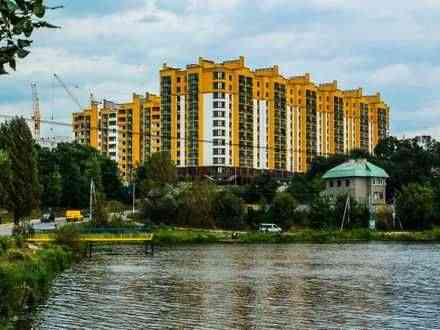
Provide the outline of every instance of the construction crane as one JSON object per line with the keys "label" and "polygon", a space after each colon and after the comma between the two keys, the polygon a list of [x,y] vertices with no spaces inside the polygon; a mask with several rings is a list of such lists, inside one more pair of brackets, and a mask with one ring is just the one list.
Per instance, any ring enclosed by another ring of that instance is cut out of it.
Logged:
{"label": "construction crane", "polygon": [[33,110],[31,120],[32,118],[33,126],[33,131],[34,139],[36,140],[40,139],[41,116],[41,115],[39,107],[39,100],[37,90],[37,85],[34,81],[33,83],[31,83],[32,94]]}
{"label": "construction crane", "polygon": [[56,73],[54,73],[54,77],[63,88],[70,97],[75,104],[77,105],[81,112],[83,109],[83,108],[77,97],[74,95],[63,81]]}

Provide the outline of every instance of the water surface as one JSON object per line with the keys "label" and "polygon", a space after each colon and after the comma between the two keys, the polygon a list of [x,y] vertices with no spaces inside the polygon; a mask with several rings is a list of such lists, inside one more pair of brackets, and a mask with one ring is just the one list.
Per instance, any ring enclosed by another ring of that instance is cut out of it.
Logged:
{"label": "water surface", "polygon": [[422,244],[372,244],[317,245],[311,244],[276,245],[217,245],[164,248],[153,257],[143,255],[141,249],[134,247],[114,247],[116,254],[102,253],[76,265],[57,278],[46,304],[39,306],[34,325],[37,329],[342,329],[440,329],[440,245]]}

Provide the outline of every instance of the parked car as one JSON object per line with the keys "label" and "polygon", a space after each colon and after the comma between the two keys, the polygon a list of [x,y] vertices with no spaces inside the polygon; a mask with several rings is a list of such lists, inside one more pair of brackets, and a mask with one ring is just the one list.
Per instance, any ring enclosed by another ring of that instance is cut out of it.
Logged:
{"label": "parked car", "polygon": [[54,213],[50,212],[51,213],[45,213],[41,216],[40,221],[42,223],[54,222],[55,221],[55,217]]}
{"label": "parked car", "polygon": [[259,225],[258,230],[258,231],[262,232],[273,233],[281,233],[282,231],[282,229],[275,224],[271,223],[263,223]]}
{"label": "parked car", "polygon": [[80,210],[67,210],[65,215],[67,222],[71,222],[82,221],[84,217],[83,216]]}

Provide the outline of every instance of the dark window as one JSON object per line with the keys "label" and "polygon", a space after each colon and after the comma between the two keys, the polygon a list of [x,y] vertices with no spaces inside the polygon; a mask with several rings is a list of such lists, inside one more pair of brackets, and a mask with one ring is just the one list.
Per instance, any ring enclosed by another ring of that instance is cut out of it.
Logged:
{"label": "dark window", "polygon": [[350,186],[350,180],[345,180],[345,184],[347,188],[348,187]]}
{"label": "dark window", "polygon": [[342,183],[341,184],[341,180],[337,180],[337,186],[340,187],[341,187]]}

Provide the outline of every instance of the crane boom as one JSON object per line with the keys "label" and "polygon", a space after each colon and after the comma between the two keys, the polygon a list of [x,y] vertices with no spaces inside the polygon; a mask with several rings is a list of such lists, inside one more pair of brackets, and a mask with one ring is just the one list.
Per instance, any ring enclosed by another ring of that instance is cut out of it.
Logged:
{"label": "crane boom", "polygon": [[32,114],[33,128],[32,132],[33,130],[34,139],[38,140],[40,137],[41,117],[41,115],[39,107],[39,100],[37,90],[37,85],[34,81],[33,83],[31,83],[32,94],[33,110]]}
{"label": "crane boom", "polygon": [[70,97],[75,104],[79,107],[80,111],[84,110],[83,109],[83,108],[77,97],[74,95],[63,81],[56,73],[54,73],[54,77],[63,88]]}

